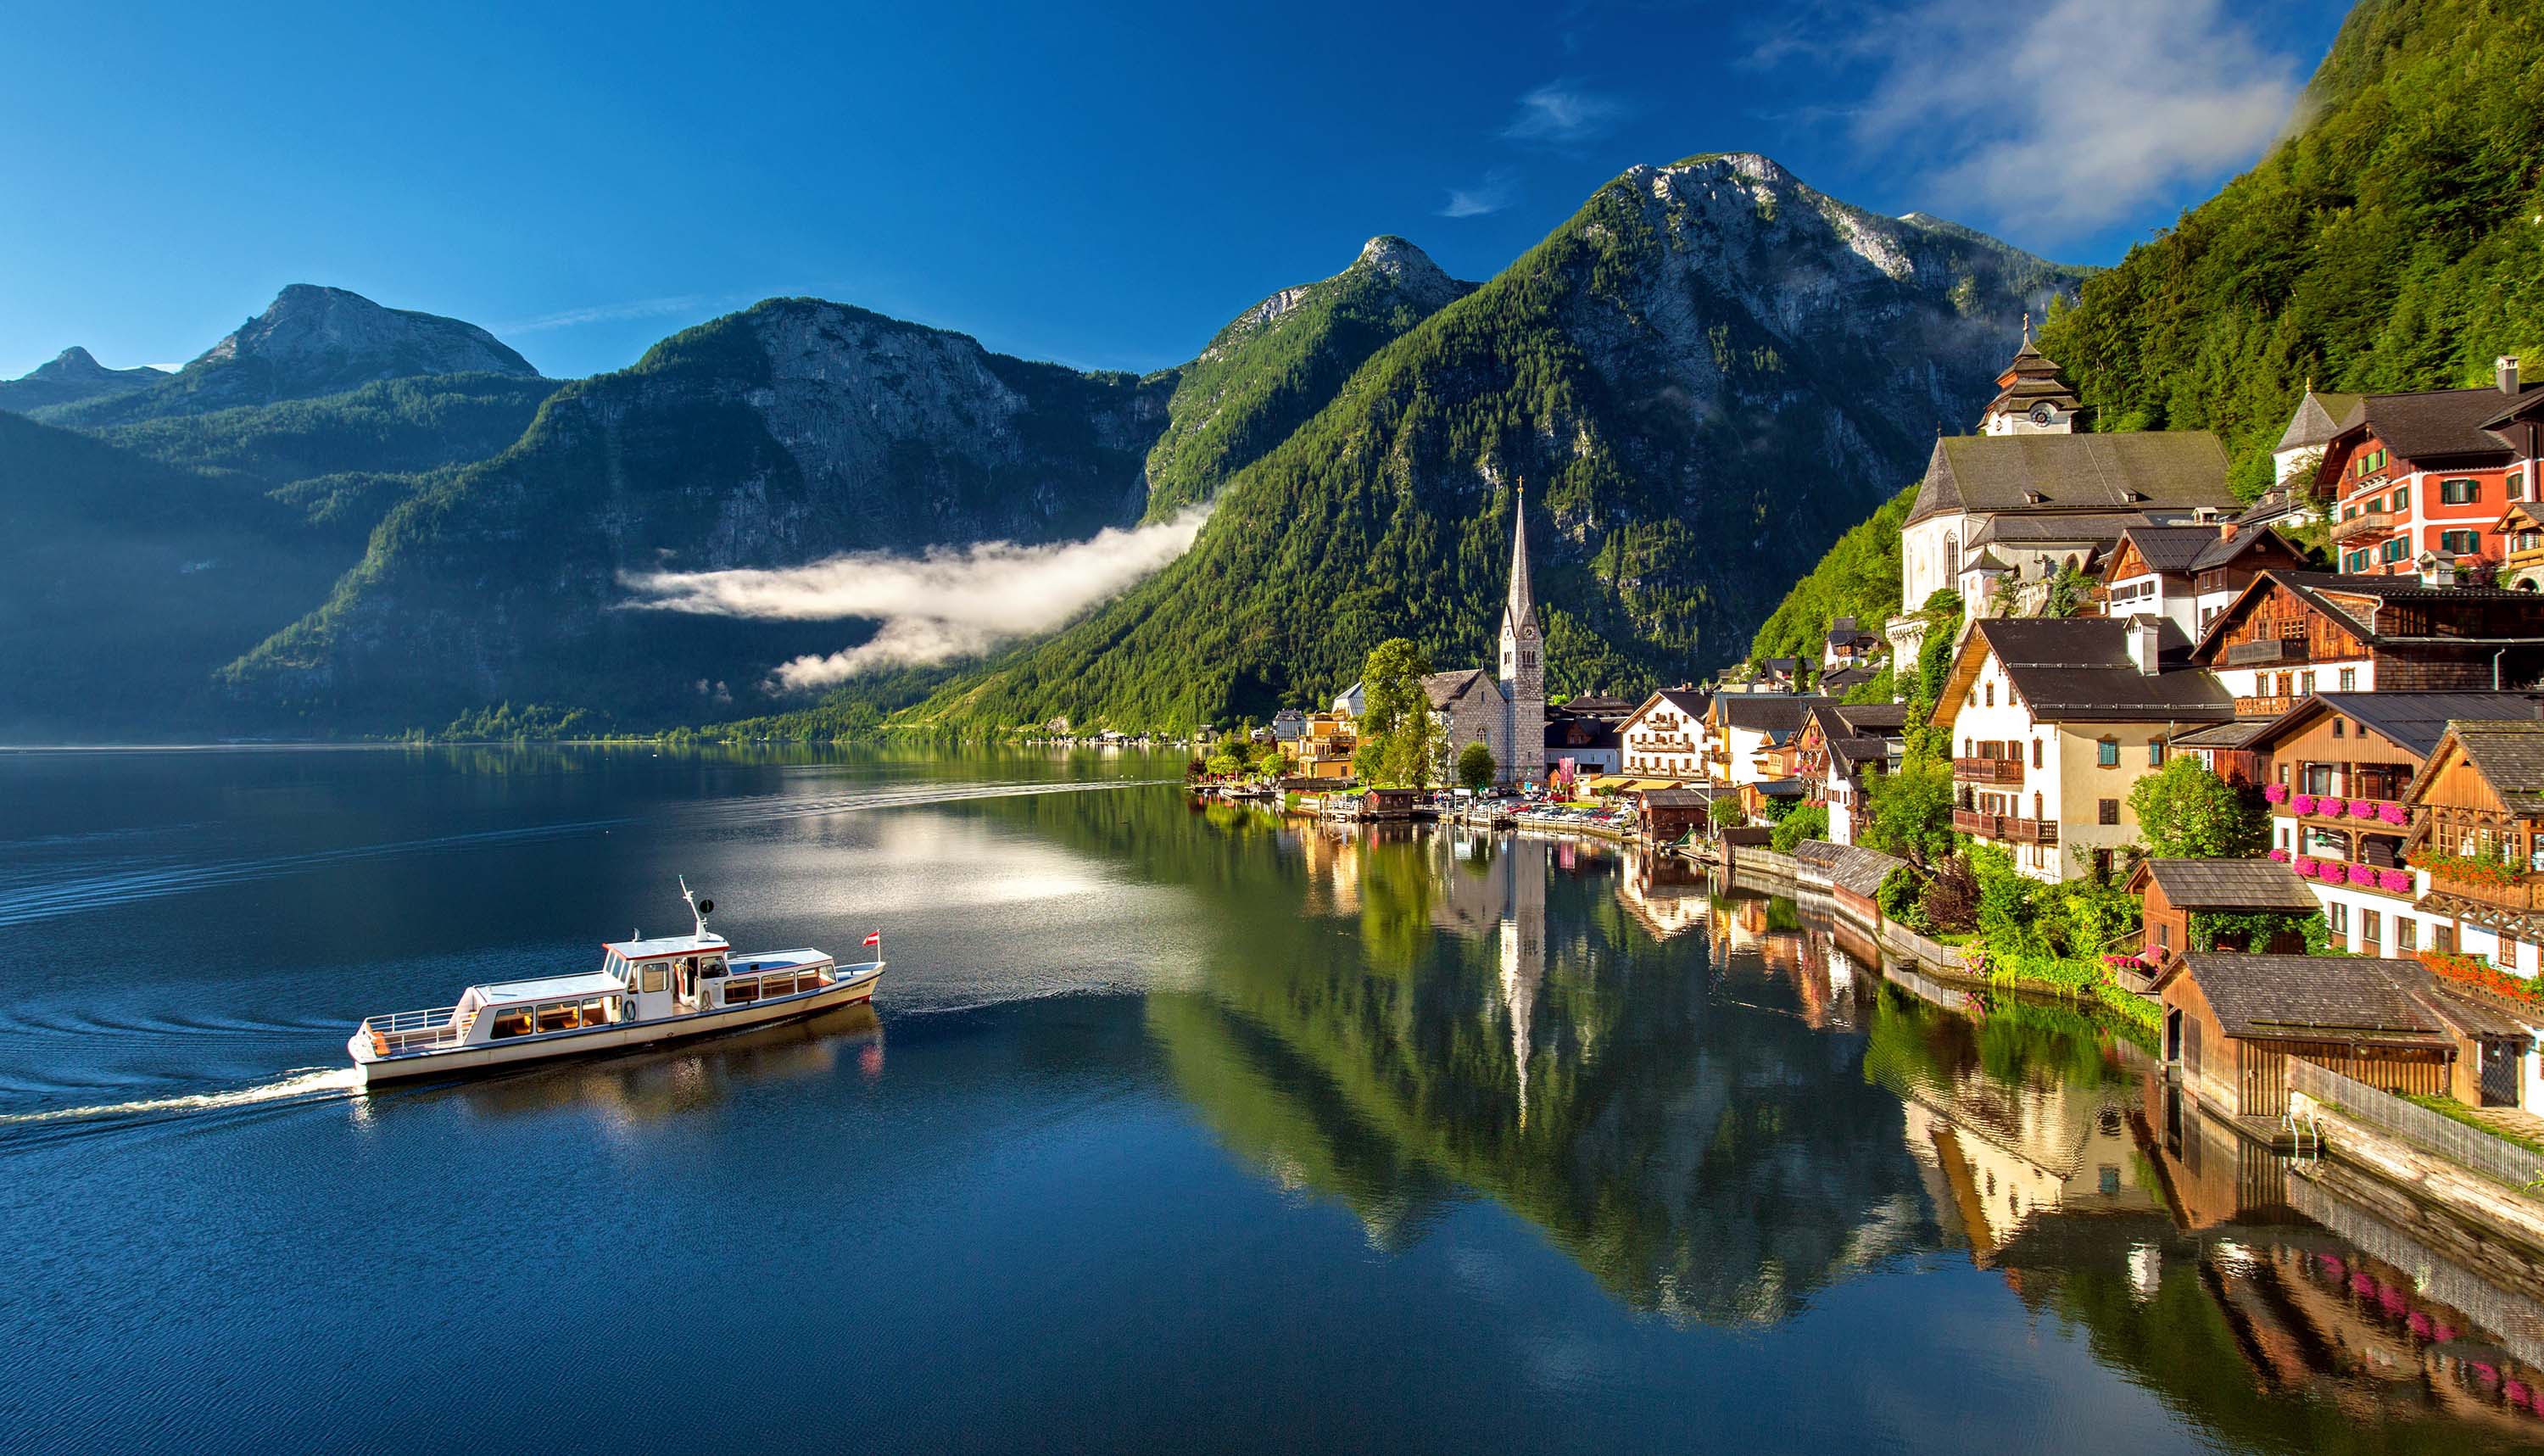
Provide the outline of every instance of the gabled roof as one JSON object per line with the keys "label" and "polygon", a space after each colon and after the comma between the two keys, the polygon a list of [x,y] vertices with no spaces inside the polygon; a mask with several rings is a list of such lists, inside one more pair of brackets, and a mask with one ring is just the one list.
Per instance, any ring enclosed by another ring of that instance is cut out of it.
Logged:
{"label": "gabled roof", "polygon": [[2406,797],[2417,803],[2429,778],[2443,761],[2445,744],[2454,743],[2488,785],[2512,812],[2527,815],[2544,814],[2544,721],[2517,719],[2454,720],[2414,779]]}
{"label": "gabled roof", "polygon": [[2127,526],[2121,534],[2151,571],[2167,574],[2186,574],[2203,550],[2218,543],[2219,535],[2216,526],[2199,525],[2162,526],[2147,524]]}
{"label": "gabled roof", "polygon": [[2511,446],[2486,428],[2491,419],[2529,408],[2544,385],[2528,386],[2512,399],[2494,386],[2361,396],[2358,405],[2344,418],[2336,440],[2357,435],[2374,437],[2387,450],[2406,459],[2502,453]]}
{"label": "gabled roof", "polygon": [[1630,726],[1654,708],[1666,706],[1696,720],[1708,717],[1711,694],[1687,688],[1664,688],[1655,690],[1643,702],[1632,709],[1619,724],[1621,730]]}
{"label": "gabled roof", "polygon": [[2143,860],[2130,877],[2133,889],[2141,875],[2154,881],[2176,909],[2209,911],[2315,913],[2320,907],[2310,888],[2288,865],[2268,859],[2246,860],[2152,858]]}
{"label": "gabled roof", "polygon": [[1474,668],[1459,671],[1430,674],[1420,681],[1435,712],[1446,710],[1457,702],[1487,693],[1498,699],[1501,695],[1498,682],[1483,669]]}
{"label": "gabled roof", "polygon": [[[2544,613],[2544,601],[2535,594],[2508,589],[2427,585],[2415,576],[2350,575],[2269,568],[2257,575],[2208,624],[2193,649],[2193,658],[2204,663],[2213,657],[2216,646],[2250,602],[2268,591],[2271,583],[2280,584],[2307,606],[2331,617],[2368,646],[2428,641],[2433,639],[2377,632],[2372,625],[2380,603],[2466,607],[2487,603],[2519,604]],[[2468,637],[2447,639],[2464,645],[2544,642],[2544,620],[2538,620],[2535,631],[2508,637]]]}
{"label": "gabled roof", "polygon": [[1817,681],[1817,685],[1823,692],[1835,693],[1871,680],[1878,675],[1873,668],[1863,666],[1853,666],[1825,672]]}
{"label": "gabled roof", "polygon": [[2450,719],[2492,720],[2509,718],[2521,713],[2537,717],[2539,697],[2533,693],[2471,691],[2320,692],[2293,705],[2287,713],[2262,724],[2261,729],[2245,746],[2256,751],[2267,750],[2336,713],[2360,724],[2416,758],[2426,760],[2443,736]]}
{"label": "gabled roof", "polygon": [[1824,696],[1784,694],[1722,694],[1715,699],[1723,727],[1765,732],[1778,742],[1799,729],[1812,707],[1829,701]]}
{"label": "gabled roof", "polygon": [[2252,717],[2214,724],[2175,735],[2170,742],[2174,749],[2237,750],[2248,748],[2256,737],[2273,727],[2279,719]]}
{"label": "gabled roof", "polygon": [[1861,732],[1876,730],[1902,731],[1906,723],[1908,709],[1904,703],[1876,703],[1855,704],[1835,703],[1828,706],[1825,711],[1832,712],[1849,727]]}
{"label": "gabled roof", "polygon": [[2354,393],[2320,392],[2309,389],[2301,400],[2274,450],[2321,447],[2329,443],[2339,432],[2343,423],[2358,404],[2362,396]]}
{"label": "gabled roof", "polygon": [[2366,1041],[2390,1044],[2447,1046],[2447,1022],[2426,1003],[2404,988],[2425,973],[2416,962],[2369,957],[2189,952],[2159,975],[2158,990],[2186,975],[2197,984],[2228,1035],[2248,1039]]}
{"label": "gabled roof", "polygon": [[2248,554],[2273,548],[2292,563],[2301,566],[2304,560],[2298,551],[2275,532],[2265,527],[2245,527],[2240,526],[2232,535],[2219,535],[2212,539],[2191,563],[2190,571],[2205,571],[2225,566]]}
{"label": "gabled roof", "polygon": [[2032,512],[2232,509],[2239,505],[2227,486],[2227,455],[2216,436],[2204,431],[2077,435],[1972,436],[1939,438],[1907,524],[1947,511]]}
{"label": "gabled roof", "polygon": [[[2233,718],[2233,697],[2211,673],[2184,666],[2187,643],[2178,627],[2167,619],[2079,617],[2075,618],[1980,618],[1960,648],[1934,721],[1946,723],[1958,713],[1983,654],[1994,654],[2030,714],[2040,720],[2213,722]],[[2139,619],[2156,622],[2159,673],[2145,674],[2129,659],[2127,637]]]}

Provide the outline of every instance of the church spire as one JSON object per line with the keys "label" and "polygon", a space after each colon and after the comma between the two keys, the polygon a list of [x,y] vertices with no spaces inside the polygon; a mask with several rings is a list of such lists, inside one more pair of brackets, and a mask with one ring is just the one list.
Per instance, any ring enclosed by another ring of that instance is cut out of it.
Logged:
{"label": "church spire", "polygon": [[1525,483],[1519,482],[1517,506],[1514,513],[1514,537],[1506,608],[1506,628],[1513,630],[1534,623],[1534,602],[1525,535]]}

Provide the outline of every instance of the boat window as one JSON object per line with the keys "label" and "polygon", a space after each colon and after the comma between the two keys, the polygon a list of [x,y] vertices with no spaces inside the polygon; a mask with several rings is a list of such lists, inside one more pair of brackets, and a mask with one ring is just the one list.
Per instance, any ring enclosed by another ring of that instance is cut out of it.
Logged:
{"label": "boat window", "polygon": [[573,1028],[581,1024],[579,1006],[574,1003],[544,1004],[537,1009],[537,1026],[539,1031],[546,1032]]}
{"label": "boat window", "polygon": [[492,1036],[496,1038],[516,1037],[530,1034],[534,1022],[529,1008],[510,1008],[498,1012],[493,1023]]}
{"label": "boat window", "polygon": [[643,992],[656,993],[666,991],[668,984],[668,965],[664,962],[656,961],[644,964],[641,973],[641,988]]}
{"label": "boat window", "polygon": [[726,964],[722,956],[708,956],[702,958],[700,963],[702,974],[708,977],[714,977],[726,974]]}

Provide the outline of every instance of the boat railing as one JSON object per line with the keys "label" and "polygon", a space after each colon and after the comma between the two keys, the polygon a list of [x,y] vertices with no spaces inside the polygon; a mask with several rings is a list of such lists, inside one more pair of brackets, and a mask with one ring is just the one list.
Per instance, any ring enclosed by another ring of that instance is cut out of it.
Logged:
{"label": "boat railing", "polygon": [[441,1008],[403,1011],[366,1017],[361,1029],[369,1035],[375,1048],[381,1055],[423,1050],[460,1043],[469,1025],[458,1017],[456,1005]]}

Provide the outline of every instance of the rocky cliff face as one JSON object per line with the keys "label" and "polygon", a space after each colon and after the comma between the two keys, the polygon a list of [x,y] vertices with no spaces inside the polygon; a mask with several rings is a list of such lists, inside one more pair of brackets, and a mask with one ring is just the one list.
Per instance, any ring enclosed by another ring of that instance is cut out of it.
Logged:
{"label": "rocky cliff face", "polygon": [[169,377],[168,371],[145,365],[126,369],[113,369],[100,364],[86,349],[74,346],[18,379],[0,382],[0,410],[22,414],[44,408],[128,393]]}
{"label": "rocky cliff face", "polygon": [[52,411],[46,420],[78,428],[97,428],[164,417],[336,394],[385,380],[420,376],[486,373],[535,379],[536,369],[481,327],[438,315],[387,308],[347,290],[308,284],[285,286],[269,307],[170,377],[148,387]]}
{"label": "rocky cliff face", "polygon": [[1631,169],[1501,276],[1428,314],[1361,365],[1312,419],[1218,486],[1221,506],[1191,553],[1085,623],[957,681],[921,712],[962,721],[1163,725],[1312,701],[1353,680],[1368,649],[1389,635],[1412,635],[1442,668],[1488,660],[1518,482],[1525,479],[1552,688],[1569,690],[1693,678],[1734,659],[1782,591],[1844,528],[1915,476],[1938,429],[1968,429],[2017,342],[2022,313],[2075,287],[2077,275],[1952,225],[1868,213],[1808,189],[1770,159],[1740,153]]}
{"label": "rocky cliff face", "polygon": [[330,603],[245,659],[229,676],[241,695],[362,723],[431,721],[502,699],[590,703],[635,719],[709,715],[771,661],[841,641],[840,627],[789,628],[624,610],[623,572],[792,565],[854,550],[916,551],[989,539],[1039,542],[1078,537],[1137,519],[1143,504],[1140,459],[1163,424],[1170,381],[1088,373],[993,355],[968,338],[815,299],[774,300],[665,341],[634,368],[561,389],[515,448],[421,494],[392,513]]}

